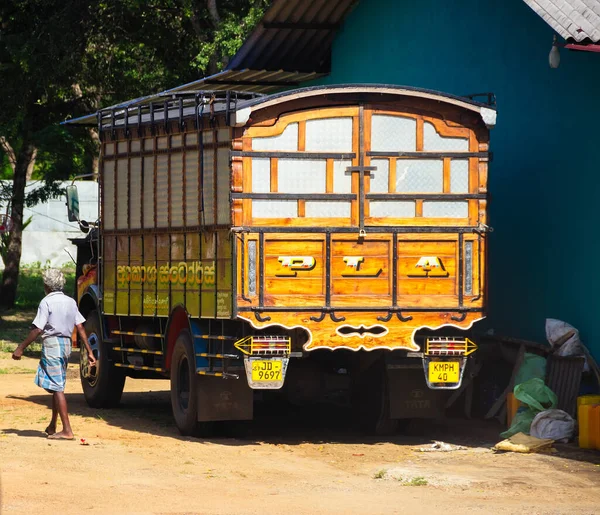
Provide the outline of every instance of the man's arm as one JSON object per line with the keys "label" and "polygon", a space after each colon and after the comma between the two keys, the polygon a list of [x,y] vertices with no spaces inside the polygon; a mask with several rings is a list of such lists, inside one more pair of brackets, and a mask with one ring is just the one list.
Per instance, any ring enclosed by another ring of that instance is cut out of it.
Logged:
{"label": "man's arm", "polygon": [[14,352],[13,351],[12,358],[15,360],[20,360],[23,354],[23,352],[42,332],[42,330],[34,326],[27,337],[22,343],[18,345]]}
{"label": "man's arm", "polygon": [[80,323],[76,325],[77,331],[79,335],[87,350],[89,365],[92,366],[96,366],[96,360],[94,356],[90,345],[89,344],[86,332],[83,324]]}

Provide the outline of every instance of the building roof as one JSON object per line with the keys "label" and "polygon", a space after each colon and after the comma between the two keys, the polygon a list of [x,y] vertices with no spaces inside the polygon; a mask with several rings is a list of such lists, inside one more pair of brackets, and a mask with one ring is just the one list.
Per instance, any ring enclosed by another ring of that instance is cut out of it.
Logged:
{"label": "building roof", "polygon": [[584,44],[594,44],[600,42],[600,0],[523,0],[530,7],[540,16],[561,36],[568,42],[572,42]]}
{"label": "building roof", "polygon": [[330,72],[331,56],[331,46],[337,31],[352,8],[357,4],[359,0],[274,0],[256,28],[229,63],[227,70],[237,70],[246,69],[274,71],[279,70],[325,73]]}

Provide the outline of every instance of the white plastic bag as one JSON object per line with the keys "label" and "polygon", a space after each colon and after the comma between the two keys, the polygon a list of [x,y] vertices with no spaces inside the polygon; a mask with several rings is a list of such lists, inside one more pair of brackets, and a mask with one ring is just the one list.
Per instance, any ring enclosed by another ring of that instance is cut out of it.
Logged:
{"label": "white plastic bag", "polygon": [[557,441],[567,442],[573,437],[575,429],[575,422],[571,416],[562,410],[556,409],[550,409],[539,413],[535,416],[531,424],[530,432],[531,436],[544,439],[551,439]]}
{"label": "white plastic bag", "polygon": [[555,319],[546,319],[546,336],[548,341],[554,349],[557,356],[579,356],[584,354],[582,348],[578,330],[569,324],[563,321]]}

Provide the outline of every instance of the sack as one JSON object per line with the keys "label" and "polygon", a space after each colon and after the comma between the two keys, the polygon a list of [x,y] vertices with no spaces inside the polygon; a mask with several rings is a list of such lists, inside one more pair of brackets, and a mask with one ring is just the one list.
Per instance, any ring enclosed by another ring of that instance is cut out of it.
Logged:
{"label": "sack", "polygon": [[546,410],[555,408],[558,403],[558,399],[556,395],[551,389],[547,387],[542,379],[534,378],[518,385],[514,389],[514,397],[526,405],[537,413]]}
{"label": "sack", "polygon": [[536,415],[540,412],[555,408],[558,402],[557,396],[545,385],[543,380],[539,378],[534,378],[517,385],[514,389],[514,395],[523,405],[518,410],[509,429],[499,435],[503,438],[508,438],[520,432],[525,434],[529,434],[531,425]]}
{"label": "sack", "polygon": [[573,437],[575,430],[575,422],[571,416],[562,410],[556,409],[552,409],[538,413],[531,423],[530,434],[538,438],[551,439],[557,441],[562,441],[567,442]]}
{"label": "sack", "polygon": [[533,378],[538,378],[544,380],[546,375],[546,358],[532,353],[525,353],[524,356],[523,361],[516,375],[514,384],[518,385],[527,381]]}
{"label": "sack", "polygon": [[579,356],[584,354],[578,330],[569,324],[563,321],[555,319],[546,319],[546,336],[548,341],[552,346],[557,356]]}

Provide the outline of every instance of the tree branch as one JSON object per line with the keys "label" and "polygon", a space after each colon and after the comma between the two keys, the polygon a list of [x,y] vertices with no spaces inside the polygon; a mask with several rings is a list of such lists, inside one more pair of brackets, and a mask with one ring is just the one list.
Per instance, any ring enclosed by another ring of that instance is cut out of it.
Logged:
{"label": "tree branch", "polygon": [[4,136],[0,136],[0,146],[4,152],[7,156],[12,171],[14,174],[16,163],[16,155],[13,148]]}

